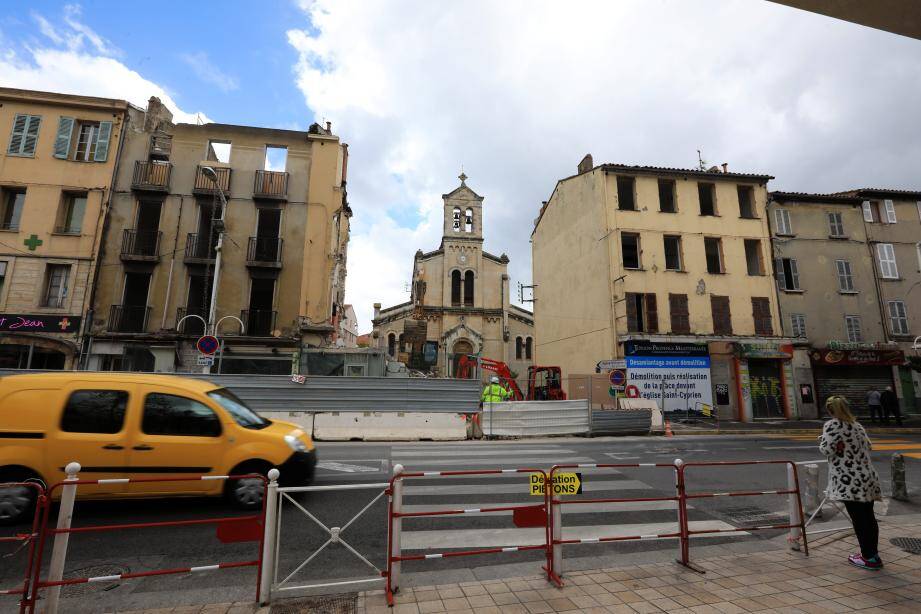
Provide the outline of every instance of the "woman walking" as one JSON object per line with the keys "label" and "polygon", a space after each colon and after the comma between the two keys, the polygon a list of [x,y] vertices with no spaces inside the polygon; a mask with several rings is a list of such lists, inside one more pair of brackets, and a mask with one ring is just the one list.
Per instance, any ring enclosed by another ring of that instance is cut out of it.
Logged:
{"label": "woman walking", "polygon": [[830,500],[843,502],[851,519],[860,547],[860,553],[851,555],[847,558],[851,564],[865,569],[878,570],[884,567],[878,553],[879,527],[873,510],[874,502],[882,499],[879,478],[870,458],[871,443],[863,427],[855,419],[845,398],[833,395],[826,401],[825,408],[832,418],[825,424],[819,440],[820,451],[828,458],[829,468],[827,495]]}

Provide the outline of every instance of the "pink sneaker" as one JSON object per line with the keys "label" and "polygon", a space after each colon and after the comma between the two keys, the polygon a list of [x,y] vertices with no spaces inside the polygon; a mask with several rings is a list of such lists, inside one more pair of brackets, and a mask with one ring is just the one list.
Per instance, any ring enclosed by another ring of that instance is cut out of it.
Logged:
{"label": "pink sneaker", "polygon": [[882,569],[883,565],[881,560],[878,556],[866,559],[860,554],[853,554],[848,557],[848,561],[853,565],[860,568],[871,570],[878,570]]}

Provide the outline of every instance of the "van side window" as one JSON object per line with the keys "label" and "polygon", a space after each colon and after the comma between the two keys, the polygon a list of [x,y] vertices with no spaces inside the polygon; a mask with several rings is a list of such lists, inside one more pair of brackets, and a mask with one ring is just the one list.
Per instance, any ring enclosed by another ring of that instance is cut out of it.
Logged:
{"label": "van side window", "polygon": [[154,393],[147,395],[144,404],[142,430],[144,434],[155,435],[197,436],[215,437],[221,435],[221,426],[218,417],[210,408],[203,404],[188,398],[167,394]]}
{"label": "van side window", "polygon": [[113,390],[78,390],[71,394],[64,409],[61,421],[61,428],[63,432],[115,434],[122,430],[128,397],[128,392]]}

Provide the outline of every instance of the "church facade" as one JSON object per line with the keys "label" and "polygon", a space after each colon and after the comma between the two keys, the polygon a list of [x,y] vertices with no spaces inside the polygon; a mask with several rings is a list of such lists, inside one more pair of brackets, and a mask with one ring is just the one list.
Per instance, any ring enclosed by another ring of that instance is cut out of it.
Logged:
{"label": "church facade", "polygon": [[382,309],[379,303],[374,305],[373,344],[410,368],[445,377],[455,377],[460,356],[473,354],[507,363],[521,385],[526,383],[528,365],[533,363],[535,343],[532,313],[512,304],[506,254],[496,256],[483,250],[482,197],[466,185],[466,177],[462,172],[460,186],[443,197],[444,226],[441,244],[437,250],[429,252],[417,251],[414,257],[410,302]]}

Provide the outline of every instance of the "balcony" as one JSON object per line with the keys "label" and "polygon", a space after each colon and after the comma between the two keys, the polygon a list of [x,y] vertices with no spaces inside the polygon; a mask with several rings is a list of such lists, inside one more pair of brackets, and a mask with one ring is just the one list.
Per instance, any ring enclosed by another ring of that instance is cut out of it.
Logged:
{"label": "balcony", "polygon": [[287,195],[288,173],[262,170],[255,171],[255,178],[253,192],[253,199],[257,200],[280,201],[287,201]]}
{"label": "balcony", "polygon": [[172,165],[168,162],[158,161],[135,161],[134,170],[132,180],[132,189],[138,191],[168,193],[169,191],[170,178]]}
{"label": "balcony", "polygon": [[196,172],[193,193],[197,195],[213,195],[217,194],[217,186],[223,191],[225,197],[229,197],[230,191],[231,169],[226,167],[222,167],[212,166],[217,176],[217,181],[216,183],[203,172],[204,165],[198,165]]}
{"label": "balcony", "polygon": [[151,306],[112,305],[110,311],[108,326],[108,331],[118,333],[142,333],[146,332],[147,324],[151,310]]}
{"label": "balcony", "polygon": [[247,266],[280,269],[282,266],[282,251],[283,239],[275,237],[250,237],[248,242],[247,259]]}
{"label": "balcony", "polygon": [[177,310],[176,322],[177,322],[176,330],[181,334],[197,336],[203,335],[205,331],[205,325],[197,318],[190,318],[186,320],[179,325],[180,320],[187,315],[197,315],[207,321],[208,315],[205,309],[189,309],[185,307],[179,307]]}
{"label": "balcony", "polygon": [[185,264],[214,264],[216,253],[214,242],[209,242],[209,236],[196,233],[188,233],[184,257]]}
{"label": "balcony", "polygon": [[243,310],[241,313],[241,318],[245,325],[244,335],[248,336],[271,336],[275,328],[275,323],[277,315],[277,311],[273,310]]}
{"label": "balcony", "polygon": [[158,231],[141,231],[130,229],[124,229],[120,256],[123,261],[155,262],[159,261],[160,255],[159,249],[162,232]]}

